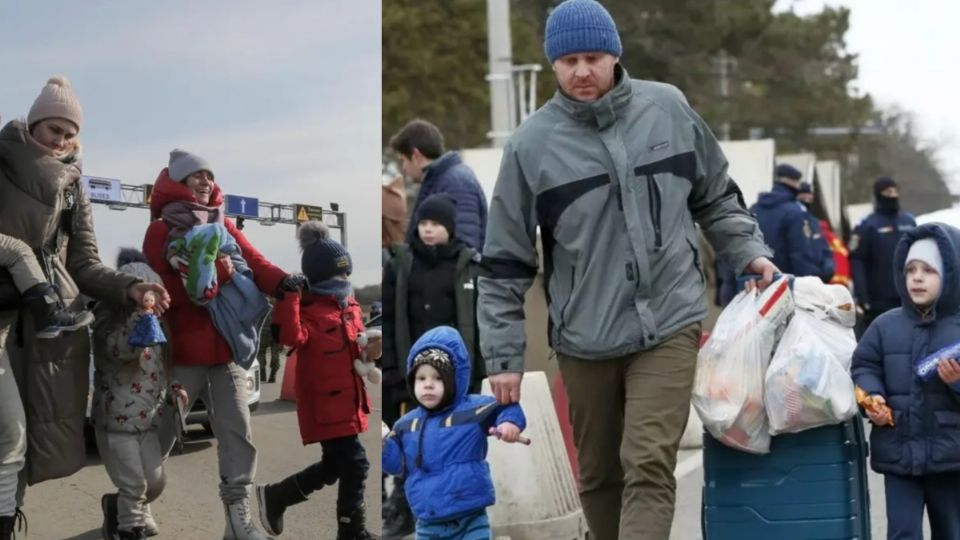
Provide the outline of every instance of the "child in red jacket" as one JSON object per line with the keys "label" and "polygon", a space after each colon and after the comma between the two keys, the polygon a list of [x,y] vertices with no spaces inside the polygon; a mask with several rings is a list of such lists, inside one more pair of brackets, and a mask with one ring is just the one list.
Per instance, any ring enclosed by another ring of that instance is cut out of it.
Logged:
{"label": "child in red jacket", "polygon": [[364,382],[354,369],[354,360],[361,357],[360,337],[365,333],[360,306],[353,297],[348,277],[352,271],[351,257],[345,248],[329,237],[329,230],[323,223],[314,221],[301,225],[298,235],[302,251],[302,271],[309,280],[309,290],[285,292],[276,305],[274,319],[280,328],[280,343],[297,349],[296,398],[300,431],[304,445],[319,442],[323,450],[322,460],[277,483],[257,486],[257,494],[262,524],[269,534],[278,535],[282,533],[282,517],[286,507],[305,501],[310,493],[339,481],[337,502],[338,540],[375,539],[365,528],[364,489],[369,463],[358,435],[367,430],[367,415],[370,411],[370,402]]}

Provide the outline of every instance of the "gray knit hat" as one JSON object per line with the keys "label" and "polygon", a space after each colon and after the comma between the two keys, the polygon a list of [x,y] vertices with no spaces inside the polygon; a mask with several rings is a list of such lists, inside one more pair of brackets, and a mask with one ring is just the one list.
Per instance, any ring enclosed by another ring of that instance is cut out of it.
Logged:
{"label": "gray knit hat", "polygon": [[175,149],[170,152],[168,170],[168,174],[173,181],[181,182],[185,180],[188,176],[198,171],[205,170],[215,177],[212,167],[204,158],[181,149]]}
{"label": "gray knit hat", "polygon": [[52,118],[63,118],[75,124],[79,131],[83,120],[83,112],[79,102],[68,80],[62,76],[54,76],[48,80],[28,112],[27,121],[28,126],[32,126],[41,121]]}
{"label": "gray knit hat", "polygon": [[936,241],[934,238],[923,238],[914,242],[909,249],[905,262],[907,264],[915,260],[920,261],[925,263],[935,270],[941,277],[944,276],[943,259]]}

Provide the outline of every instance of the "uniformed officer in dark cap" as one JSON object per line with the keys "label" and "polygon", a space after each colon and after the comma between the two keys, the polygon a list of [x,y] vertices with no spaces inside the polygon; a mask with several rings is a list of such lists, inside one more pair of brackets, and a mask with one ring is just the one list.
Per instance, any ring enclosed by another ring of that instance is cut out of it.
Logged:
{"label": "uniformed officer in dark cap", "polygon": [[817,223],[808,221],[806,208],[797,200],[802,173],[792,165],[781,164],[776,167],[774,184],[771,191],[759,194],[758,202],[750,209],[756,215],[766,243],[774,252],[773,262],[783,272],[798,276],[814,276],[821,277],[823,271],[818,260],[811,256],[815,249],[814,234],[821,232]]}

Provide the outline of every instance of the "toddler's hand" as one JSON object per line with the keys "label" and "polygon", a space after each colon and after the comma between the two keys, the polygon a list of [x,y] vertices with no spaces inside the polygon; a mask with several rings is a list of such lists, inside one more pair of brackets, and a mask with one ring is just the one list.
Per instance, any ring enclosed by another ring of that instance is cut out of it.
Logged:
{"label": "toddler's hand", "polygon": [[937,366],[938,374],[945,384],[953,384],[960,380],[960,363],[955,359],[942,359]]}
{"label": "toddler's hand", "polygon": [[519,427],[512,423],[508,422],[504,422],[495,427],[490,427],[489,434],[497,437],[504,442],[513,443],[519,442],[526,445],[530,445],[530,440],[521,436]]}
{"label": "toddler's hand", "polygon": [[226,277],[230,279],[236,271],[234,266],[232,257],[228,254],[222,252],[218,254],[218,261],[221,266]]}

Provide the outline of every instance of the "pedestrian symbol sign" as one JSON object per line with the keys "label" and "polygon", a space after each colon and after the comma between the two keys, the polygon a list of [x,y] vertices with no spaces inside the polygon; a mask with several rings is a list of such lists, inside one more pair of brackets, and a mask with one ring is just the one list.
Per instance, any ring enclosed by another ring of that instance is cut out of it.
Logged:
{"label": "pedestrian symbol sign", "polygon": [[313,220],[321,220],[323,213],[322,208],[318,206],[306,205],[297,204],[299,205],[295,205],[295,211],[296,221],[301,223]]}

